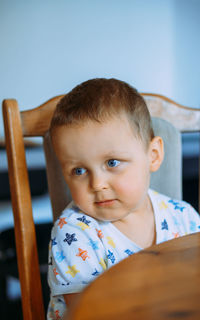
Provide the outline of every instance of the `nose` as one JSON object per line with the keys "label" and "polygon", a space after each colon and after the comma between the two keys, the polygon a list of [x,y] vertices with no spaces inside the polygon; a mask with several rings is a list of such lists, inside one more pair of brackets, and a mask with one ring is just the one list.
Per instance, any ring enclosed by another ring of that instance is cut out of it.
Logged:
{"label": "nose", "polygon": [[108,187],[108,180],[105,174],[101,172],[97,173],[92,173],[90,177],[90,186],[92,190],[97,192],[98,191],[102,191],[100,190],[107,189]]}

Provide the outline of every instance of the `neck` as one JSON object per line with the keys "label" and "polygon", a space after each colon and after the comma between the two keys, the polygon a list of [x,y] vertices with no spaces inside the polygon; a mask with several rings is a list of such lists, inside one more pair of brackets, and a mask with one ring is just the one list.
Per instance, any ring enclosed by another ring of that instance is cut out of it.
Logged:
{"label": "neck", "polygon": [[143,208],[143,210],[138,210],[134,212],[129,214],[125,219],[114,222],[113,223],[117,228],[131,240],[142,248],[146,248],[152,245],[156,240],[155,224],[153,207],[150,199],[148,195],[147,199],[146,204]]}

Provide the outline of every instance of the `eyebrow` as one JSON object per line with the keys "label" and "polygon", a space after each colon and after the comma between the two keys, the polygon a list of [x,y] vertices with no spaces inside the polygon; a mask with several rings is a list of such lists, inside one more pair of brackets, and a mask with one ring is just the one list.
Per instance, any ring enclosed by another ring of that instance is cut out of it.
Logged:
{"label": "eyebrow", "polygon": [[81,162],[79,160],[67,159],[66,159],[64,163],[68,165],[74,166],[75,165]]}
{"label": "eyebrow", "polygon": [[120,151],[120,150],[116,152],[117,151],[112,150],[114,151],[110,150],[112,151],[109,151],[109,153],[105,154],[106,159],[107,158],[111,158],[123,156],[126,156],[130,153],[125,151]]}
{"label": "eyebrow", "polygon": [[[112,150],[107,153],[105,153],[102,157],[102,158],[109,159],[115,159],[123,157],[128,157],[126,156],[130,157],[130,156],[129,152],[124,151],[120,151]],[[77,160],[68,158],[69,159],[65,159],[64,163],[67,165],[72,167],[73,166],[84,166],[84,164],[81,160]]]}

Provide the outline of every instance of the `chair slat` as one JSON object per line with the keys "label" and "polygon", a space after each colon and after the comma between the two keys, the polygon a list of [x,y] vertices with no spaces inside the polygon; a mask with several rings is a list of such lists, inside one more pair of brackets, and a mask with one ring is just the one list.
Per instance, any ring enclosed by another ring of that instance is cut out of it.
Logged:
{"label": "chair slat", "polygon": [[32,213],[31,196],[25,154],[20,117],[17,102],[14,100],[7,100],[3,102],[4,125],[5,127],[6,145],[8,160],[9,175],[10,187],[15,227],[15,236],[18,260],[17,258],[20,281],[22,298],[23,316],[24,320],[45,320],[44,309],[39,266],[36,238],[34,223]]}

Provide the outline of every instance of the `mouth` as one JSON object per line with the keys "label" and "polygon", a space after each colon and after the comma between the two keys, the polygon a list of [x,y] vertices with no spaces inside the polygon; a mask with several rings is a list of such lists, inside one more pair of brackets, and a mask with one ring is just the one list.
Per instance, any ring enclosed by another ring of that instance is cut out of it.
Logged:
{"label": "mouth", "polygon": [[111,200],[107,200],[99,201],[95,202],[96,205],[102,207],[107,207],[112,206],[115,202],[117,200],[113,199],[109,199]]}

